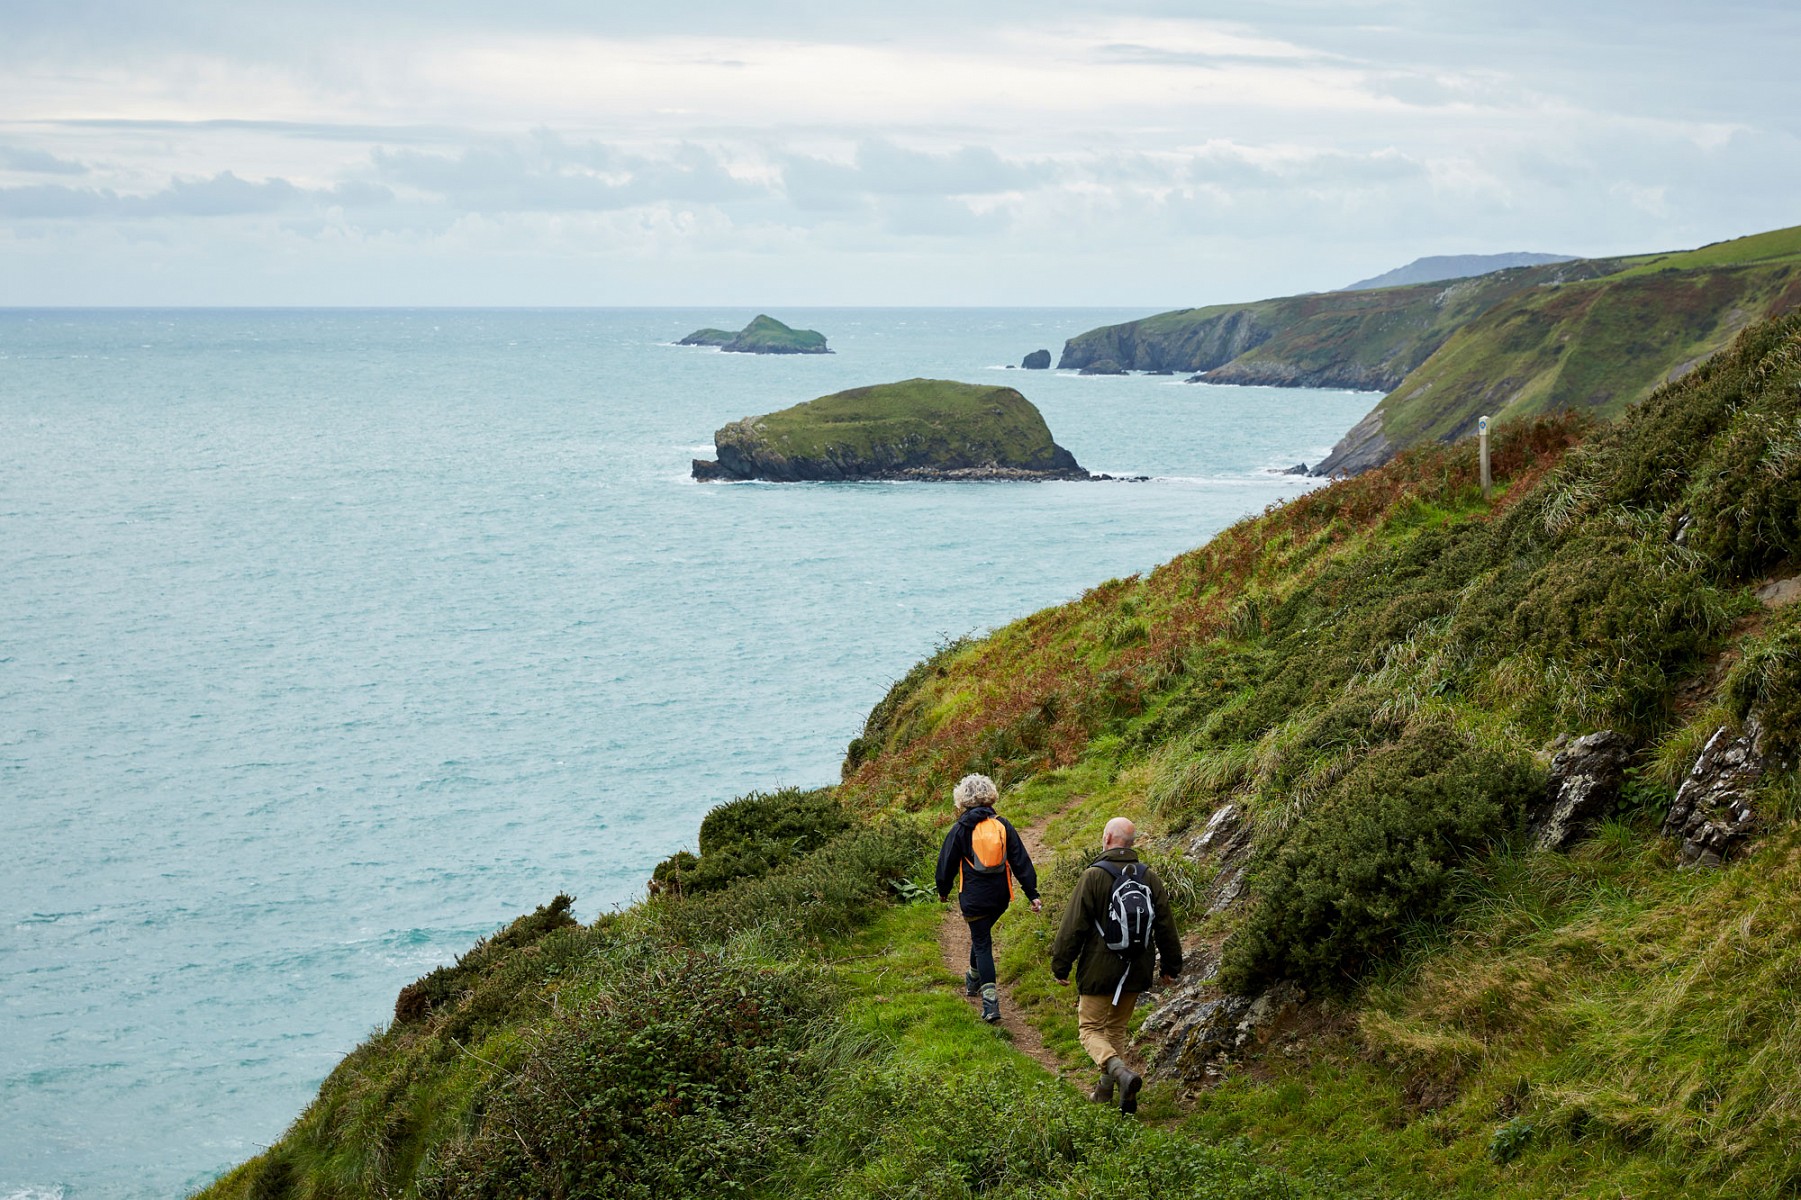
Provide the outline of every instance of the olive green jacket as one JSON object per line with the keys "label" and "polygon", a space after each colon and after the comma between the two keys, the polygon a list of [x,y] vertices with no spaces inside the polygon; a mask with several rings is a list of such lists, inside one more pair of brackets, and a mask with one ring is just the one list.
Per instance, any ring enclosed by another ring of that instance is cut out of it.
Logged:
{"label": "olive green jacket", "polygon": [[[1151,892],[1154,911],[1152,944],[1129,959],[1107,948],[1095,927],[1105,914],[1114,884],[1112,874],[1097,866],[1090,866],[1082,875],[1063,913],[1061,925],[1052,947],[1052,972],[1058,980],[1067,979],[1073,964],[1080,994],[1111,996],[1125,973],[1124,993],[1144,992],[1151,984],[1160,954],[1163,974],[1173,977],[1180,974],[1184,956],[1166,890],[1154,872],[1146,870],[1145,881]],[[1105,851],[1101,857],[1108,861],[1122,863],[1139,862],[1135,850],[1117,848]]]}

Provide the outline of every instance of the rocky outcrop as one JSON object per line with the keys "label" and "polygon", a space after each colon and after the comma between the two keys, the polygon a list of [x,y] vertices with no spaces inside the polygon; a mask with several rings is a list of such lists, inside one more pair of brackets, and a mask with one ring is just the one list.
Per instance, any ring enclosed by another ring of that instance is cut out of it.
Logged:
{"label": "rocky outcrop", "polygon": [[1381,410],[1376,407],[1359,420],[1336,445],[1328,456],[1314,467],[1312,473],[1316,477],[1332,478],[1341,475],[1355,475],[1385,463],[1393,455],[1394,450],[1384,433]]}
{"label": "rocky outcrop", "polygon": [[1169,315],[1190,318],[1158,325],[1136,322],[1100,328],[1067,340],[1058,364],[1059,369],[1078,370],[1107,360],[1141,370],[1181,372],[1204,371],[1224,364],[1271,337],[1272,331],[1256,305],[1217,310],[1193,310]]}
{"label": "rocky outcrop", "polygon": [[1127,372],[1118,362],[1112,359],[1102,359],[1084,366],[1080,369],[1079,374],[1086,376],[1103,375],[1123,375]]}
{"label": "rocky outcrop", "polygon": [[1718,867],[1757,827],[1757,815],[1752,805],[1752,790],[1764,770],[1765,760],[1760,747],[1761,729],[1754,716],[1737,736],[1725,725],[1712,734],[1674,799],[1662,827],[1664,834],[1681,839],[1680,858],[1683,866]]}
{"label": "rocky outcrop", "polygon": [[1021,364],[1022,368],[1032,370],[1041,370],[1048,369],[1051,364],[1051,355],[1049,349],[1040,349],[1026,355]]}
{"label": "rocky outcrop", "polygon": [[692,477],[702,481],[757,480],[780,482],[884,480],[917,481],[999,481],[1090,480],[1070,452],[1055,443],[1038,410],[1015,389],[917,379],[841,392],[764,416],[743,418],[715,432],[716,461],[694,460]]}
{"label": "rocky outcrop", "polygon": [[1186,973],[1184,981],[1147,1016],[1140,1029],[1140,1040],[1154,1048],[1149,1061],[1154,1074],[1194,1081],[1221,1074],[1226,1062],[1262,1048],[1284,1026],[1306,1000],[1306,993],[1294,983],[1285,980],[1254,997],[1220,994],[1204,982],[1205,971]]}
{"label": "rocky outcrop", "polygon": [[1349,362],[1312,365],[1272,358],[1252,357],[1231,362],[1189,378],[1187,382],[1238,385],[1333,389],[1387,392],[1399,384],[1405,375],[1390,365]]}
{"label": "rocky outcrop", "polygon": [[1529,830],[1536,848],[1548,850],[1562,850],[1591,831],[1595,823],[1613,812],[1621,792],[1630,748],[1625,738],[1612,730],[1604,730],[1569,741],[1554,755],[1545,797],[1529,816]]}

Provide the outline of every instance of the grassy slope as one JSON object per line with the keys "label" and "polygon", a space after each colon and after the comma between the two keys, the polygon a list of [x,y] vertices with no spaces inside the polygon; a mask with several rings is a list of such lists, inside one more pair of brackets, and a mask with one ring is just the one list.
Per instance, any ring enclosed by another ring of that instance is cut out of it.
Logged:
{"label": "grassy slope", "polygon": [[1747,323],[1801,304],[1801,266],[1791,261],[1757,266],[1668,265],[1645,274],[1642,267],[1620,275],[1516,297],[1467,323],[1380,403],[1384,433],[1392,444],[1404,447],[1432,439],[1447,440],[1469,433],[1484,412],[1502,421],[1575,408],[1613,416],[1676,373],[1723,347]]}
{"label": "grassy slope", "polygon": [[[1801,732],[1801,613],[1759,618],[1747,586],[1801,555],[1801,317],[1761,328],[1612,427],[1589,433],[1575,420],[1523,424],[1496,436],[1497,495],[1479,496],[1469,447],[1430,447],[1249,520],[1142,578],[1117,580],[974,641],[949,643],[896,684],[851,750],[839,792],[869,823],[772,875],[473,955],[440,1009],[381,1033],[344,1062],[282,1143],[212,1188],[211,1196],[594,1195],[1074,1196],[1138,1192],[1259,1196],[1778,1196],[1792,1193],[1801,1120],[1801,909],[1795,772],[1777,770],[1761,785],[1766,835],[1723,872],[1678,872],[1655,823],[1700,740],[1755,698],[1789,764]],[[1076,1060],[1069,998],[1043,970],[1047,934],[1107,815],[1136,815],[1194,933],[1228,943],[1229,972],[1304,971],[1319,996],[1303,1038],[1274,1045],[1215,1086],[1156,1083],[1136,1127],[1042,1081],[964,1006],[936,962],[936,906],[883,901],[918,894],[950,782],[972,766],[999,776],[1018,820],[1049,819],[1045,918],[1015,910],[999,929],[1003,972],[1053,1048]],[[1641,748],[1625,811],[1569,855],[1521,850],[1504,790],[1492,811],[1468,805],[1513,771],[1536,785],[1553,734],[1619,727]],[[1438,847],[1435,871],[1380,871],[1337,892],[1282,869],[1300,846],[1322,865],[1379,862],[1367,844],[1334,834],[1442,812],[1461,822],[1488,813],[1481,839]],[[1261,844],[1257,908],[1201,920],[1211,868],[1181,856],[1185,835],[1226,799],[1249,810]],[[1400,764],[1420,744],[1430,760],[1364,787],[1363,764]],[[1398,815],[1381,800],[1417,794],[1417,811]],[[1412,888],[1386,915],[1369,902]]]}
{"label": "grassy slope", "polygon": [[1053,438],[1037,408],[1015,389],[922,378],[846,390],[727,427],[721,434],[740,427],[765,447],[789,459],[844,459],[868,461],[878,457],[879,448],[918,445],[936,447],[935,457],[1029,467],[1049,467],[1054,450]]}

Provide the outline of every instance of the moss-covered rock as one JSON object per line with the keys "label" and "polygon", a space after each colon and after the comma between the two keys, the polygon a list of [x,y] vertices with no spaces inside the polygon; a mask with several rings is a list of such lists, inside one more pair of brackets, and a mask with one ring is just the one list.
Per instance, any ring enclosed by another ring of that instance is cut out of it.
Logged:
{"label": "moss-covered rock", "polygon": [[726,352],[769,354],[830,354],[825,336],[814,330],[795,329],[767,315],[759,315],[740,331],[733,332],[711,328],[698,330],[681,339],[678,344],[716,347]]}
{"label": "moss-covered rock", "polygon": [[704,480],[828,480],[1088,479],[1088,475],[1069,452],[1055,443],[1038,409],[1017,390],[925,378],[846,390],[773,413],[733,422],[714,433],[718,461],[694,460],[693,477]]}

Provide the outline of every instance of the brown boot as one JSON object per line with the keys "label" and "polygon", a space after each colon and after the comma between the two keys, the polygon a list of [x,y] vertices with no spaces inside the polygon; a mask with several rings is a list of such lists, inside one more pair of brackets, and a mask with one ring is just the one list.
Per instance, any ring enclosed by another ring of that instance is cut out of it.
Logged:
{"label": "brown boot", "polygon": [[1142,1085],[1142,1079],[1126,1065],[1122,1059],[1116,1056],[1109,1059],[1106,1068],[1108,1075],[1119,1086],[1120,1102],[1120,1112],[1129,1115],[1136,1113],[1138,1093]]}
{"label": "brown boot", "polygon": [[1116,1083],[1112,1075],[1104,1072],[1092,1089],[1089,1097],[1092,1102],[1110,1104],[1113,1100]]}

